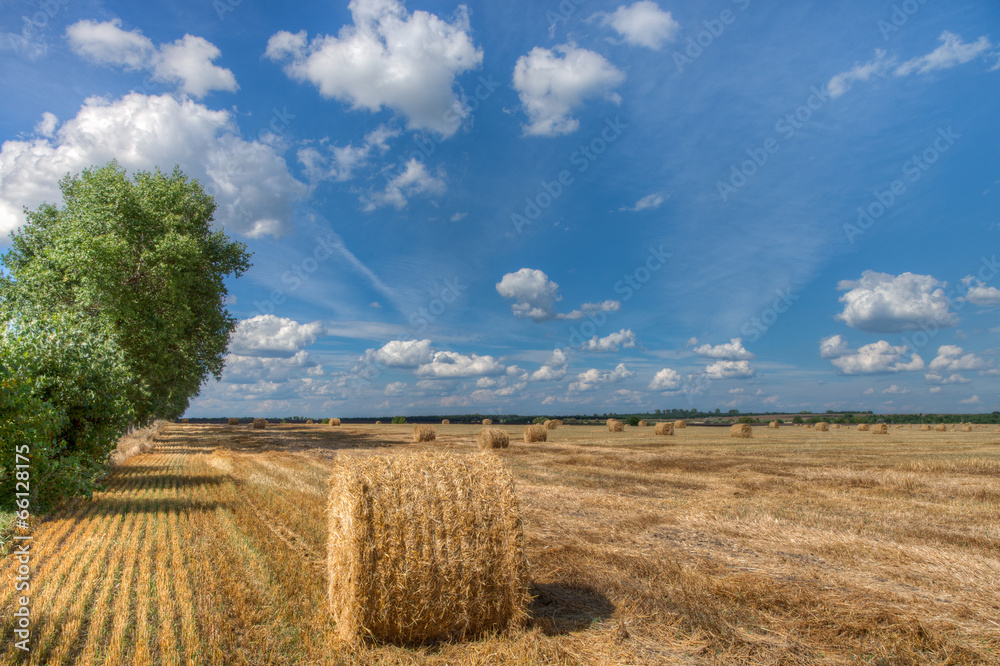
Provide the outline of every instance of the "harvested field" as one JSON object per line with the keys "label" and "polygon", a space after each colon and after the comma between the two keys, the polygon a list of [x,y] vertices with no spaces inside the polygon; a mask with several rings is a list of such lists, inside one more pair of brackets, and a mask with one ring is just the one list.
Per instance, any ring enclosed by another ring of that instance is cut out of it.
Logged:
{"label": "harvested field", "polygon": [[[492,450],[515,475],[534,599],[527,626],[499,636],[414,648],[339,641],[327,600],[326,568],[328,479],[336,455],[362,456],[399,450],[478,455],[478,425],[450,425],[432,442],[412,443],[413,425],[315,427],[275,424],[264,430],[198,425],[164,426],[155,449],[124,461],[93,500],[70,503],[34,526],[31,664],[689,664],[1000,663],[1000,434],[980,428],[970,433],[894,429],[880,437],[846,428],[818,434],[795,428],[755,428],[752,439],[730,438],[727,429],[689,426],[681,436],[662,438],[646,427],[611,434],[605,426],[564,426],[548,432],[548,441]],[[3,559],[2,632],[12,637],[15,558]],[[7,639],[2,663],[23,663],[19,652]],[[524,426],[509,426],[508,433],[519,439]]]}

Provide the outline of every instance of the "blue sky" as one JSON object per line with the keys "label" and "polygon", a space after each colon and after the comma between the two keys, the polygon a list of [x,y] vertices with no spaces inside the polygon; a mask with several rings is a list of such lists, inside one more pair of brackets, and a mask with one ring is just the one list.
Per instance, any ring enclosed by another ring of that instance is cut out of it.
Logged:
{"label": "blue sky", "polygon": [[179,165],[217,197],[217,222],[254,252],[254,268],[231,286],[231,310],[240,320],[223,380],[206,385],[188,415],[375,415],[473,412],[560,414],[671,408],[763,410],[992,411],[1000,408],[1000,251],[1000,132],[1000,8],[994,2],[870,2],[769,4],[748,0],[703,3],[562,1],[467,4],[379,0],[285,6],[230,0],[143,5],[88,0],[4,1],[0,29],[0,140],[0,251],[21,219],[20,208],[58,200],[58,178],[116,157],[129,170]]}

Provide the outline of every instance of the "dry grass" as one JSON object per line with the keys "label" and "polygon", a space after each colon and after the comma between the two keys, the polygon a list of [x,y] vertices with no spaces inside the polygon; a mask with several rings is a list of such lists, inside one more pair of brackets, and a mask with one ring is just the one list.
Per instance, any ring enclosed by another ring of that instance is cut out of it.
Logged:
{"label": "dry grass", "polygon": [[432,441],[436,439],[436,430],[434,426],[426,425],[416,425],[413,430],[413,441],[416,442]]}
{"label": "dry grass", "polygon": [[[32,565],[32,663],[457,665],[516,664],[1000,664],[1000,525],[1000,434],[991,429],[958,434],[902,429],[874,438],[845,427],[818,437],[799,428],[759,429],[752,439],[730,439],[723,428],[690,427],[679,437],[665,439],[639,427],[611,437],[604,426],[565,426],[549,433],[548,442],[495,450],[515,476],[533,595],[528,626],[501,635],[419,648],[341,642],[329,608],[326,572],[329,480],[339,452],[400,454],[435,450],[458,456],[477,456],[477,425],[451,425],[434,443],[411,443],[412,425],[348,426],[333,429],[274,423],[265,431],[198,425],[164,427],[157,447],[118,466],[93,501],[72,503],[36,524]],[[11,638],[16,558],[0,561],[0,632]],[[0,663],[25,661],[8,638]]]}
{"label": "dry grass", "polygon": [[510,439],[508,431],[498,428],[487,427],[480,430],[477,435],[477,441],[480,449],[489,449],[508,448]]}
{"label": "dry grass", "polygon": [[504,630],[511,625],[523,623],[529,592],[521,519],[512,478],[499,459],[491,455],[467,456],[424,452],[405,455],[337,456],[333,467],[329,498],[330,532],[327,550],[327,564],[331,609],[338,633],[346,640],[367,637],[404,645],[463,639]]}
{"label": "dry grass", "polygon": [[111,453],[109,461],[112,467],[117,467],[129,459],[139,454],[151,451],[154,447],[161,432],[168,422],[164,420],[157,420],[151,425],[145,428],[135,430],[119,439],[115,448]]}
{"label": "dry grass", "polygon": [[536,424],[525,426],[523,433],[523,439],[525,443],[544,442],[548,440],[548,430],[544,425]]}

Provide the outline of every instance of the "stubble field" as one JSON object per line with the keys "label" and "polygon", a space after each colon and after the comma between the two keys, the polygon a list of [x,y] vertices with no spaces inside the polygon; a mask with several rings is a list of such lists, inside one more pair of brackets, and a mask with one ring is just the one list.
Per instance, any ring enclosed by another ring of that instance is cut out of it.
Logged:
{"label": "stubble field", "polygon": [[[338,643],[325,603],[326,494],[333,457],[429,448],[474,456],[477,426],[437,425],[437,442],[411,444],[412,426],[272,426],[263,431],[227,426],[172,425],[165,428],[155,449],[124,462],[93,501],[74,503],[36,525],[34,533],[31,664],[386,664],[941,663],[1000,663],[1000,436],[991,425],[968,432],[931,432],[891,427],[888,436],[846,429],[818,432],[795,428],[754,428],[753,439],[730,439],[728,429],[689,427],[659,438],[649,426],[611,434],[603,427],[564,426],[549,432],[549,442],[523,444],[520,427],[510,427],[512,446],[497,453],[516,475],[534,595],[529,625],[505,635],[418,649]],[[12,642],[15,559],[3,561],[3,664],[22,661]]]}

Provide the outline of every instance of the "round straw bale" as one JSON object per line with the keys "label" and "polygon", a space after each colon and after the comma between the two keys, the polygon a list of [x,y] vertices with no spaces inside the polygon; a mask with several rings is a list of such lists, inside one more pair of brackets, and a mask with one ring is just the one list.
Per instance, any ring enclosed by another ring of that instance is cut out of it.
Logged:
{"label": "round straw bale", "polygon": [[429,442],[437,439],[437,430],[434,429],[434,426],[413,426],[413,442]]}
{"label": "round straw bale", "polygon": [[674,423],[670,422],[662,422],[656,424],[654,430],[655,435],[660,435],[665,436],[670,435],[674,435]]}
{"label": "round straw bale", "polygon": [[341,419],[337,418],[330,418],[329,421],[329,425],[332,426],[337,426],[341,425]]}
{"label": "round straw bale", "polygon": [[327,560],[329,604],[336,628],[342,639],[353,641],[366,637],[402,645],[422,644],[444,640],[457,640],[500,631],[526,620],[529,583],[521,519],[512,476],[494,455],[460,455],[429,452],[418,454],[355,457],[340,455],[336,458],[330,485]]}
{"label": "round straw bale", "polygon": [[190,423],[190,419],[188,418],[184,418],[180,420],[182,424],[186,424]]}
{"label": "round straw bale", "polygon": [[381,425],[382,423],[381,421],[377,421],[376,420],[375,425]]}
{"label": "round straw bale", "polygon": [[813,424],[804,424],[803,428],[809,430],[813,429]]}
{"label": "round straw bale", "polygon": [[305,424],[309,425],[314,424],[314,421],[311,419],[307,419],[305,422]]}
{"label": "round straw bale", "polygon": [[936,425],[935,430],[939,432],[944,432],[948,429],[947,428],[946,424],[941,423]]}
{"label": "round straw bale", "polygon": [[487,418],[482,420],[481,425],[485,426],[489,426],[493,423],[491,419]]}
{"label": "round straw bale", "polygon": [[840,424],[832,424],[831,427],[833,429],[840,429]]}
{"label": "round straw bale", "polygon": [[542,424],[532,424],[525,427],[523,434],[524,442],[528,443],[533,442],[543,442],[547,441],[547,430]]}
{"label": "round straw bale", "polygon": [[781,425],[779,421],[772,421],[768,423],[768,428],[772,429],[776,429],[780,427],[780,425]]}
{"label": "round straw bale", "polygon": [[506,430],[496,428],[488,427],[480,430],[477,436],[479,448],[484,449],[505,448],[509,448],[509,435]]}
{"label": "round straw bale", "polygon": [[450,423],[451,423],[449,419],[443,419],[441,423],[443,425],[450,425]]}
{"label": "round straw bale", "polygon": [[607,419],[607,427],[610,432],[620,432],[624,430],[624,423],[616,419]]}
{"label": "round straw bale", "polygon": [[823,421],[815,423],[815,430],[823,432],[829,431],[831,425],[827,422],[821,422]]}
{"label": "round straw bale", "polygon": [[871,431],[874,434],[888,434],[888,428],[886,424],[882,423],[880,424],[873,424]]}
{"label": "round straw bale", "polygon": [[961,430],[964,432],[972,432],[973,430],[972,426],[968,424],[961,426]]}
{"label": "round straw bale", "polygon": [[267,420],[262,418],[254,418],[252,424],[252,429],[261,430],[265,429],[268,424]]}
{"label": "round straw bale", "polygon": [[239,419],[237,418],[228,418],[228,422],[227,420],[228,425],[239,425]]}
{"label": "round straw bale", "polygon": [[562,420],[554,419],[549,419],[544,422],[544,427],[550,430],[555,429],[563,424]]}
{"label": "round straw bale", "polygon": [[931,430],[931,426],[927,424],[923,424],[919,427],[921,431],[929,431]]}
{"label": "round straw bale", "polygon": [[732,424],[730,431],[731,437],[748,438],[752,437],[752,429],[751,424],[743,423]]}
{"label": "round straw bale", "polygon": [[857,426],[857,431],[869,431],[870,429],[870,425],[866,423],[862,423]]}
{"label": "round straw bale", "polygon": [[681,429],[686,428],[687,424],[686,420],[676,420],[674,423],[674,427],[677,429]]}
{"label": "round straw bale", "polygon": [[436,429],[430,425],[417,425],[414,427],[413,442],[431,441],[436,440]]}

